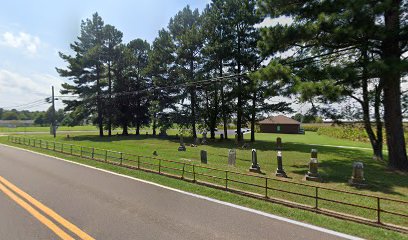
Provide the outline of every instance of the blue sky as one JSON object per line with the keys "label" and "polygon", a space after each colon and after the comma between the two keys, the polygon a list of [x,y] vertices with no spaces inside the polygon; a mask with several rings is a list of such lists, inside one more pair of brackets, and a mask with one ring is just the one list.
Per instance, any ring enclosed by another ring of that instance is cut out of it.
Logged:
{"label": "blue sky", "polygon": [[[0,14],[0,108],[7,108],[20,105],[50,96],[51,85],[55,86],[58,91],[62,82],[67,80],[59,77],[54,67],[64,67],[65,63],[58,58],[58,51],[69,52],[69,44],[75,40],[79,33],[81,20],[91,17],[94,12],[99,12],[106,24],[112,24],[124,33],[124,43],[136,38],[145,39],[150,42],[156,37],[158,30],[167,26],[170,18],[188,4],[193,8],[203,9],[209,0],[163,0],[157,1],[149,0],[99,1],[93,0],[69,0],[59,1],[43,0],[29,1],[16,0],[2,2]],[[40,105],[30,110],[45,110],[49,105]],[[61,108],[61,103],[56,106]]]}

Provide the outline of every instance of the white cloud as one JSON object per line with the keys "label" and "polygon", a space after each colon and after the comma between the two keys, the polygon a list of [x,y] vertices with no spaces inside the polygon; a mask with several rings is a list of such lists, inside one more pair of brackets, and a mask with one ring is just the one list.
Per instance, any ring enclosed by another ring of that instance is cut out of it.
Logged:
{"label": "white cloud", "polygon": [[[0,108],[22,105],[28,103],[51,96],[51,86],[53,85],[55,88],[55,94],[59,96],[59,90],[61,89],[61,85],[63,81],[57,77],[49,74],[34,74],[27,76],[14,72],[4,69],[0,69]],[[36,106],[28,110],[44,110],[48,108],[50,104],[45,104]],[[57,109],[63,106],[57,102]]]}
{"label": "white cloud", "polygon": [[270,27],[278,25],[276,24],[287,25],[293,23],[293,19],[289,17],[283,16],[284,17],[275,18],[273,19],[269,17],[265,18],[261,23],[255,25],[255,27],[259,28],[266,27]]}
{"label": "white cloud", "polygon": [[23,32],[19,32],[18,34],[14,34],[10,32],[4,32],[1,37],[0,44],[4,46],[15,48],[22,49],[27,53],[32,55],[36,54],[38,49],[41,44],[40,38],[36,36],[33,36],[27,33]]}

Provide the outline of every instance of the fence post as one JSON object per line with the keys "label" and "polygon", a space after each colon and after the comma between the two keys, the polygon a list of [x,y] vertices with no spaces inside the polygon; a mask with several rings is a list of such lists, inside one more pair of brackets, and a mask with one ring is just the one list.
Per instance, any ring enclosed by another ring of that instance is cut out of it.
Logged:
{"label": "fence post", "polygon": [[61,151],[63,154],[64,150],[64,145],[65,144],[61,143]]}
{"label": "fence post", "polygon": [[228,171],[225,171],[226,176],[225,187],[227,190],[228,188]]}
{"label": "fence post", "polygon": [[380,214],[381,210],[380,205],[380,199],[381,198],[377,197],[377,222],[380,223],[381,223]]}
{"label": "fence post", "polygon": [[181,179],[184,179],[185,168],[185,164],[184,162],[182,171],[182,175]]}
{"label": "fence post", "polygon": [[107,162],[108,150],[105,150],[105,162]]}
{"label": "fence post", "polygon": [[82,159],[83,153],[83,147],[81,145],[80,150],[80,156]]}
{"label": "fence post", "polygon": [[140,156],[138,156],[137,165],[138,169],[140,169]]}
{"label": "fence post", "polygon": [[124,153],[120,152],[120,164],[122,167],[123,158],[123,154]]}
{"label": "fence post", "polygon": [[159,174],[161,174],[161,159],[159,159]]}
{"label": "fence post", "polygon": [[[36,139],[34,139],[34,147],[36,147]],[[20,139],[21,139],[21,138],[20,137]],[[20,140],[20,142],[21,142],[21,141]]]}
{"label": "fence post", "polygon": [[195,165],[193,165],[193,182],[196,182],[195,169]]}
{"label": "fence post", "polygon": [[94,148],[92,148],[91,158],[94,159]]}
{"label": "fence post", "polygon": [[315,209],[318,209],[318,187],[315,187]]}
{"label": "fence post", "polygon": [[31,139],[28,139],[28,146],[31,146]]}
{"label": "fence post", "polygon": [[56,148],[55,144],[56,145],[54,141],[53,143],[53,151],[55,151],[55,146]]}
{"label": "fence post", "polygon": [[268,178],[265,178],[265,197],[268,198]]}
{"label": "fence post", "polygon": [[73,155],[73,145],[71,143],[70,148],[70,155]]}
{"label": "fence post", "polygon": [[48,151],[48,141],[46,141],[46,148]]}
{"label": "fence post", "polygon": [[42,148],[42,140],[40,138],[39,142],[40,140],[40,148]]}

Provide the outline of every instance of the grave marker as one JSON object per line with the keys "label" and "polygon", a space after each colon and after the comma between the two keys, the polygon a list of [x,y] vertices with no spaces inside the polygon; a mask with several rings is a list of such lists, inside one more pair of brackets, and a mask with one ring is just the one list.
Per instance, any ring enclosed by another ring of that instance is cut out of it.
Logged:
{"label": "grave marker", "polygon": [[230,165],[235,166],[236,162],[236,150],[234,149],[229,149],[228,154],[228,165]]}
{"label": "grave marker", "polygon": [[283,168],[282,157],[282,153],[283,152],[279,151],[277,153],[277,163],[278,167],[277,168],[276,173],[275,175],[279,177],[284,177],[286,178],[287,176]]}
{"label": "grave marker", "polygon": [[353,165],[352,175],[349,181],[349,184],[355,186],[365,186],[364,169],[364,164],[361,162],[354,162]]}
{"label": "grave marker", "polygon": [[309,164],[309,170],[305,177],[306,180],[311,181],[321,182],[322,180],[318,172],[318,164],[317,153],[317,149],[312,149],[311,152],[311,156]]}
{"label": "grave marker", "polygon": [[200,153],[201,159],[201,163],[206,164],[207,164],[207,151],[203,150],[201,150]]}
{"label": "grave marker", "polygon": [[260,167],[257,160],[257,153],[256,149],[252,149],[252,164],[249,170],[251,172],[255,172],[260,173],[261,171],[260,172]]}

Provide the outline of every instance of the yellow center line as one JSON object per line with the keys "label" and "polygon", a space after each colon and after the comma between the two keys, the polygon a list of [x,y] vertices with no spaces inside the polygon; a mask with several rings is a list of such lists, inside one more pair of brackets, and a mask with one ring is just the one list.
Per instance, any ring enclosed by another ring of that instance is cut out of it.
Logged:
{"label": "yellow center line", "polygon": [[0,190],[2,191],[13,200],[27,211],[50,229],[62,239],[65,240],[74,240],[74,238],[73,238],[66,233],[60,228],[47,218],[36,210],[31,206],[12,192],[8,189],[2,184],[0,182]]}
{"label": "yellow center line", "polygon": [[2,177],[0,175],[0,182],[22,197],[23,198],[36,207],[52,218],[63,226],[69,230],[74,233],[82,239],[89,240],[95,240],[92,237],[67,220],[61,216],[51,209],[46,206],[23,191]]}

